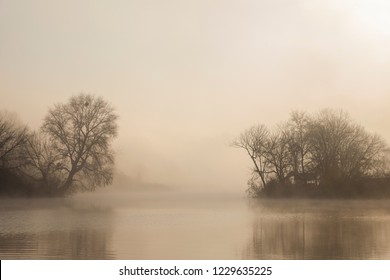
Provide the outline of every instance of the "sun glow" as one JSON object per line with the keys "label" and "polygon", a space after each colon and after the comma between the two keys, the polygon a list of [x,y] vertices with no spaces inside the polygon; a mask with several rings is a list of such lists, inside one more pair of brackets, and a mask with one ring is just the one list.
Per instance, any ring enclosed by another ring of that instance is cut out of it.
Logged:
{"label": "sun glow", "polygon": [[390,36],[390,2],[383,0],[361,0],[355,2],[354,9],[354,14],[358,20],[366,26],[372,30],[369,31],[374,31],[381,34],[386,36]]}

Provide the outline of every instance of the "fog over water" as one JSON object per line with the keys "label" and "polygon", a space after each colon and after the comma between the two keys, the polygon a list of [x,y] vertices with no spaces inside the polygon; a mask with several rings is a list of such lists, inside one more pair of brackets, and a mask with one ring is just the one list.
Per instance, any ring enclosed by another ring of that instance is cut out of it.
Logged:
{"label": "fog over water", "polygon": [[71,198],[26,200],[20,199],[2,200],[0,208],[0,259],[7,259],[390,259],[390,205],[388,200],[377,201],[363,200],[346,201],[338,200],[307,201],[303,200],[273,200],[253,201],[230,195],[190,194],[174,192],[174,194],[160,193],[145,193],[95,194],[79,195]]}
{"label": "fog over water", "polygon": [[83,92],[100,96],[112,105],[119,117],[118,135],[113,144],[115,152],[115,178],[113,184],[97,192],[50,199],[0,199],[0,259],[390,259],[390,204],[388,200],[249,200],[245,195],[246,184],[251,174],[251,164],[244,151],[230,146],[234,138],[251,125],[262,124],[273,126],[287,120],[292,110],[303,110],[310,114],[325,108],[342,109],[370,132],[376,132],[390,142],[390,4],[383,0],[296,0],[198,0],[190,1],[174,0],[88,1],[84,0],[52,1],[39,0],[23,1],[0,0],[0,111],[14,112],[32,130],[38,130],[50,106],[68,101],[70,96]]}
{"label": "fog over water", "polygon": [[315,112],[324,107],[341,108],[350,113],[353,119],[390,140],[389,123],[389,96],[390,8],[387,1],[374,0],[338,1],[249,1],[177,1],[81,1],[51,2],[38,0],[34,1],[0,1],[0,84],[1,108],[16,112],[22,120],[35,129],[39,127],[49,105],[68,100],[69,96],[83,92],[97,94],[114,105],[120,118],[119,138],[115,142],[117,169],[133,178],[187,189],[244,190],[250,170],[245,154],[228,146],[232,139],[244,129],[255,123],[275,124],[286,119],[292,109]]}

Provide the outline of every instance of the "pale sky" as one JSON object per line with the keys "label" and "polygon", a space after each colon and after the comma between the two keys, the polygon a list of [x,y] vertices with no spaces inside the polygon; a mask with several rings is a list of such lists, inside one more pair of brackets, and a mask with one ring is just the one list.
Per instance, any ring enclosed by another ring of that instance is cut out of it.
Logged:
{"label": "pale sky", "polygon": [[390,143],[390,2],[375,0],[218,0],[187,0],[55,1],[28,1],[0,0],[0,108],[15,112],[33,129],[38,129],[48,108],[55,103],[66,102],[70,96],[83,92],[102,96],[115,107],[120,118],[119,136],[114,145],[117,155],[117,168],[128,175],[140,177],[144,180],[187,188],[244,191],[250,171],[250,164],[244,152],[227,146],[244,129],[256,123],[274,124],[287,119],[291,110],[303,110],[315,112],[323,108],[341,108],[369,130],[381,134]]}

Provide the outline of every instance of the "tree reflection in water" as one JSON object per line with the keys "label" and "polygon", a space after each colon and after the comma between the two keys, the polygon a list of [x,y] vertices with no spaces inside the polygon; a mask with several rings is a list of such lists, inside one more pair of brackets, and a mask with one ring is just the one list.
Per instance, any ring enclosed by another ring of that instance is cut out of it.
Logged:
{"label": "tree reflection in water", "polygon": [[359,201],[337,201],[319,202],[317,206],[314,202],[297,201],[285,201],[281,204],[280,201],[261,202],[261,206],[254,206],[253,235],[245,249],[244,258],[255,259],[390,259],[390,225],[389,208],[384,201],[379,203],[384,207],[380,207],[373,201],[364,204]]}
{"label": "tree reflection in water", "polygon": [[[111,249],[113,213],[111,209],[98,207],[87,203],[71,204],[58,203],[58,205],[53,205],[51,200],[46,200],[42,199],[31,202],[22,200],[15,200],[5,201],[1,217],[0,232],[0,259],[112,259],[116,257]],[[25,201],[27,206],[23,207]]]}
{"label": "tree reflection in water", "polygon": [[0,259],[89,259],[113,259],[114,255],[109,248],[109,235],[105,230],[89,229],[86,228],[82,229],[77,229],[70,231],[59,231],[36,233],[0,234],[0,252],[5,255]]}

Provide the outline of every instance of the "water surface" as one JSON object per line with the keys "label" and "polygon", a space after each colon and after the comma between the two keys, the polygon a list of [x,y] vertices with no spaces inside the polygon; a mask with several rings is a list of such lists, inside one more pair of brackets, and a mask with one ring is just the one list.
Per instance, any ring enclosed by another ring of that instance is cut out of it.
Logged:
{"label": "water surface", "polygon": [[239,195],[199,194],[183,194],[171,192],[164,193],[125,193],[117,194],[101,193],[82,195],[61,199],[1,199],[0,204],[0,259],[6,259],[390,259],[390,200],[269,200],[251,201]]}

